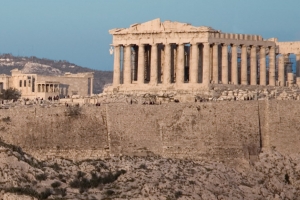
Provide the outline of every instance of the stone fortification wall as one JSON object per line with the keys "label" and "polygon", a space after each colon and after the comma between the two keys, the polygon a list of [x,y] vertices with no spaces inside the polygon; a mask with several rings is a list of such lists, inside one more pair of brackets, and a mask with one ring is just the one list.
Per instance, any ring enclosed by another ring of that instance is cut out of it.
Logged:
{"label": "stone fortification wall", "polygon": [[263,126],[262,129],[262,137],[263,147],[268,148],[274,148],[283,154],[292,156],[300,153],[300,147],[299,149],[300,139],[300,103],[297,101],[268,101],[260,104],[261,119],[265,118],[265,121],[262,121]]}
{"label": "stone fortification wall", "polygon": [[24,150],[38,158],[45,159],[52,156],[62,156],[71,159],[77,160],[89,158],[96,158],[108,156],[108,143],[106,127],[105,108],[101,107],[82,107],[81,115],[66,116],[67,107],[63,106],[59,107],[44,108],[40,107],[23,107],[25,106],[6,109],[0,109],[0,136],[5,142],[17,145],[23,148]]}
{"label": "stone fortification wall", "polygon": [[118,154],[137,155],[150,153],[159,154],[167,157],[188,158],[210,158],[223,159],[249,156],[249,154],[257,154],[260,144],[258,112],[258,105],[255,101],[246,103],[242,102],[199,103],[179,104],[147,105],[127,105],[129,106],[120,105],[108,106],[107,111],[108,126],[113,154]]}
{"label": "stone fortification wall", "polygon": [[83,106],[80,116],[69,116],[65,106],[44,108],[40,106],[32,107],[21,106],[0,110],[0,138],[6,142],[17,145],[38,158],[45,159],[55,156],[77,160],[109,157],[111,155],[159,155],[176,158],[204,158],[224,160],[235,158],[255,158],[261,148],[275,148],[283,154],[300,153],[298,146],[300,140],[299,127],[300,116],[296,113],[300,112],[299,101],[229,101],[197,103],[173,103],[158,105],[144,105],[110,104],[98,106]]}

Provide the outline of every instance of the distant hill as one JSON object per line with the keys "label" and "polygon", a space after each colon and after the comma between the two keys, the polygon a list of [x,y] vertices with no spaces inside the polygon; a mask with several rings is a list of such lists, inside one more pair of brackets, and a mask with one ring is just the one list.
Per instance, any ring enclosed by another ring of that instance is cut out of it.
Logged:
{"label": "distant hill", "polygon": [[0,74],[4,74],[11,75],[11,70],[16,68],[23,71],[23,73],[33,73],[50,76],[55,76],[62,75],[67,72],[74,73],[90,72],[94,72],[94,89],[93,93],[96,94],[101,93],[105,84],[112,84],[113,72],[111,71],[104,71],[91,69],[84,67],[82,67],[64,60],[57,61],[43,58],[38,58],[33,56],[31,57],[26,57],[14,56],[10,54],[0,54]]}

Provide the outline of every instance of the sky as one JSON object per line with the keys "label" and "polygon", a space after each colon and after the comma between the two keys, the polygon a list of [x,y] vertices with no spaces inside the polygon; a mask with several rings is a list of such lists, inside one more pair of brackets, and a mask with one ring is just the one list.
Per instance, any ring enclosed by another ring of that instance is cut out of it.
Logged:
{"label": "sky", "polygon": [[0,54],[10,53],[16,56],[33,56],[57,60],[66,60],[81,66],[101,70],[113,70],[113,56],[109,54],[109,49],[112,42],[112,37],[107,31],[114,28],[126,28],[135,23],[141,23],[159,18],[163,21],[167,20],[190,23],[195,26],[209,26],[215,29],[230,33],[258,34],[265,38],[277,37],[281,41],[289,41],[300,40],[300,11],[300,0],[0,0]]}

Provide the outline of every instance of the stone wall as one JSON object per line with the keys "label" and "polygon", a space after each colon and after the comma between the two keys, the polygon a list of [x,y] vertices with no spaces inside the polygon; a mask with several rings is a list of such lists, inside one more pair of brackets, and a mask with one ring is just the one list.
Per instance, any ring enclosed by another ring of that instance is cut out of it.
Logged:
{"label": "stone wall", "polygon": [[212,158],[216,160],[230,160],[234,158],[252,158],[256,156],[261,148],[275,148],[283,154],[300,153],[298,146],[300,140],[299,125],[300,118],[298,114],[300,110],[299,101],[273,101],[231,101],[196,103],[173,103],[158,105],[144,105],[110,104],[98,106],[82,106],[81,115],[76,116],[68,115],[68,107],[63,106],[57,107],[37,107],[22,106],[0,110],[0,136],[5,142],[17,145],[38,158],[43,159],[54,157],[63,157],[75,160],[105,158],[111,155],[135,155],[139,156],[152,155],[158,155],[175,158]]}
{"label": "stone wall", "polygon": [[286,155],[287,154],[292,156],[300,153],[300,147],[299,149],[300,139],[300,103],[297,101],[267,101],[264,105],[264,111],[267,118],[266,119],[265,127],[263,135],[264,136],[263,141],[265,141],[264,147],[269,148],[275,148],[282,153]]}
{"label": "stone wall", "polygon": [[45,159],[54,155],[57,156],[62,156],[70,159],[79,160],[89,158],[96,158],[108,156],[108,141],[106,128],[105,109],[102,107],[82,107],[81,115],[67,116],[67,107],[53,107],[49,108],[35,107],[17,107],[9,109],[0,109],[0,135],[4,140],[5,142],[17,145],[21,147],[26,151],[39,158]]}
{"label": "stone wall", "polygon": [[159,154],[167,157],[186,158],[207,158],[212,157],[218,159],[234,158],[249,155],[249,151],[256,153],[260,145],[258,109],[258,103],[254,101],[245,103],[239,102],[234,103],[230,102],[210,103],[178,104],[148,105],[142,105],[126,106],[122,105],[108,106],[107,110],[108,116],[108,128],[111,138],[112,153],[117,154],[137,155],[150,153]]}
{"label": "stone wall", "polygon": [[78,77],[54,76],[38,76],[38,81],[50,81],[48,80],[60,82],[60,87],[64,90],[63,94],[67,96],[68,95],[72,96],[72,91],[76,91],[78,95],[82,96],[86,96],[90,94],[90,83],[88,78],[84,77]]}

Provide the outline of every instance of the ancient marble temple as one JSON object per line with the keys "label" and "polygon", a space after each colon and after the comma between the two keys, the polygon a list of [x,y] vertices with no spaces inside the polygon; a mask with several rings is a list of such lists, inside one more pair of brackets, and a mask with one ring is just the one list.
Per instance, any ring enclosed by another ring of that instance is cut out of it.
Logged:
{"label": "ancient marble temple", "polygon": [[[199,91],[204,91],[208,89],[211,84],[221,84],[263,86],[291,86],[300,85],[300,42],[278,42],[277,38],[265,39],[258,35],[247,34],[225,33],[206,26],[195,27],[190,24],[168,21],[161,22],[159,18],[148,22],[133,24],[128,28],[118,28],[110,30],[109,33],[113,35],[114,65],[114,72],[113,85],[106,90],[123,92],[138,91],[164,91],[168,90]],[[292,70],[292,64],[289,58],[289,54],[296,54],[296,75]]]}

